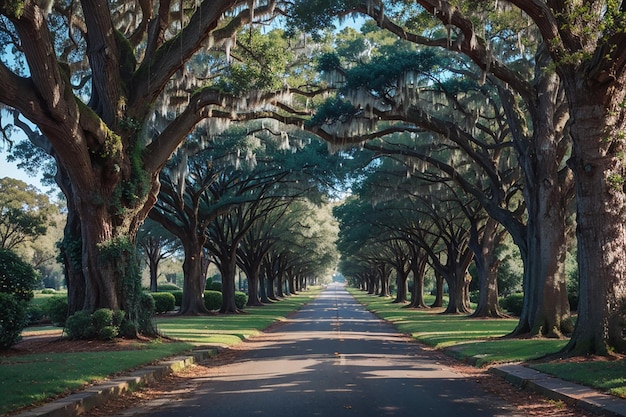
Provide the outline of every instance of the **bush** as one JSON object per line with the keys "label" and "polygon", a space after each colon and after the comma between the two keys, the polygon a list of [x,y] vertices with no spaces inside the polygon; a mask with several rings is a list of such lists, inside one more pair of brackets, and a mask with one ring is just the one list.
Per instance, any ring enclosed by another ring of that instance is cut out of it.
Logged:
{"label": "bush", "polygon": [[235,303],[237,308],[240,309],[244,309],[246,305],[248,298],[246,294],[242,292],[236,291],[235,294]]}
{"label": "bush", "polygon": [[30,264],[26,263],[15,253],[7,249],[0,249],[0,292],[14,295],[17,300],[24,301],[30,301],[34,295],[33,290],[36,286],[39,279],[39,275]]}
{"label": "bush", "polygon": [[209,290],[222,292],[222,283],[220,282],[211,282]]}
{"label": "bush", "polygon": [[150,294],[146,293],[142,293],[140,301],[139,315],[137,319],[137,327],[139,332],[147,336],[157,336],[157,330],[156,325],[154,321],[155,307],[155,303],[154,299]]}
{"label": "bush", "polygon": [[75,339],[84,340],[95,339],[96,334],[96,330],[92,323],[91,313],[84,311],[79,311],[67,318],[65,329],[67,334],[70,339]]}
{"label": "bush", "polygon": [[46,288],[41,291],[41,294],[55,294],[56,292],[56,290],[51,288]]}
{"label": "bush", "polygon": [[41,305],[35,304],[31,304],[27,306],[27,310],[28,324],[32,324],[40,322],[44,319],[45,315],[45,313],[44,309]]}
{"label": "bush", "polygon": [[125,313],[119,310],[115,311],[105,308],[101,308],[92,313],[85,311],[80,311],[69,317],[66,324],[66,332],[71,339],[89,340],[91,339],[108,340],[112,340],[120,335],[120,327],[123,324]]}
{"label": "bush", "polygon": [[68,309],[68,302],[67,297],[63,296],[58,297],[51,297],[44,303],[43,308],[45,315],[47,316],[54,326],[64,327],[67,319]]}
{"label": "bush", "polygon": [[210,290],[213,282],[213,278],[212,277],[208,277],[206,280],[205,285],[205,290]]}
{"label": "bush", "polygon": [[478,303],[479,302],[480,292],[477,290],[473,291],[470,291],[469,296],[470,302],[474,303]]}
{"label": "bush", "polygon": [[182,304],[183,291],[181,290],[179,291],[171,291],[170,293],[174,296],[175,300],[175,305],[176,307],[180,307]]}
{"label": "bush", "polygon": [[150,293],[154,300],[155,304],[155,313],[160,314],[158,313],[163,313],[171,311],[175,309],[176,304],[176,300],[173,294],[166,292],[159,292],[155,293]]}
{"label": "bush", "polygon": [[220,309],[222,304],[222,293],[218,291],[210,290],[204,291],[204,302],[207,309],[211,311]]}
{"label": "bush", "polygon": [[27,307],[27,303],[10,294],[0,292],[0,349],[6,349],[17,343],[21,338],[21,332],[28,325]]}
{"label": "bush", "polygon": [[517,294],[512,294],[502,299],[500,303],[500,306],[511,314],[518,316],[521,315],[523,304],[524,294],[520,293],[515,293]]}
{"label": "bush", "polygon": [[174,291],[182,289],[181,288],[174,284],[168,283],[163,284],[157,285],[158,291],[163,292],[169,292]]}

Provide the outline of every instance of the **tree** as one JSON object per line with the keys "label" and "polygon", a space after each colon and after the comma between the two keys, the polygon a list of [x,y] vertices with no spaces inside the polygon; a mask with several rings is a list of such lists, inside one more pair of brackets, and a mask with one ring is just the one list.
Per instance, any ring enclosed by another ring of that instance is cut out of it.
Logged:
{"label": "tree", "polygon": [[158,268],[160,262],[176,252],[180,249],[180,242],[177,237],[170,233],[158,223],[148,218],[142,225],[138,234],[138,243],[142,248],[145,254],[149,268],[150,282],[150,291],[154,292],[158,291]]}
{"label": "tree", "polygon": [[49,226],[53,226],[54,213],[59,210],[50,202],[47,195],[39,193],[37,189],[19,180],[6,177],[0,179],[0,248],[13,249],[27,242],[33,242],[38,238],[45,235]]}
{"label": "tree", "polygon": [[[272,10],[273,1],[251,10],[243,3],[226,0],[197,3],[162,3],[159,8],[148,7],[144,2],[88,1],[54,5],[51,11],[43,10],[34,0],[2,3],[0,21],[3,44],[11,46],[16,53],[11,64],[4,62],[0,66],[0,102],[17,111],[41,132],[39,145],[56,160],[58,182],[68,201],[68,219],[63,246],[68,282],[70,312],[100,308],[123,309],[131,315],[139,308],[140,285],[135,266],[134,243],[138,229],[155,202],[159,189],[158,174],[170,156],[200,121],[211,117],[213,107],[230,113],[242,101],[225,82],[228,76],[206,79],[206,65],[201,74],[188,62],[206,54],[208,46],[228,53],[238,29]],[[257,93],[246,105],[250,108],[266,98]],[[159,125],[153,125],[156,112]],[[252,80],[246,86],[255,87]]]}
{"label": "tree", "polygon": [[[537,38],[537,30],[525,24],[524,20],[499,3],[481,2],[472,7],[462,3],[456,6],[443,2],[419,1],[417,7],[407,3],[405,12],[389,13],[382,2],[330,2],[329,9],[336,15],[357,12],[371,16],[378,25],[413,43],[447,49],[468,58],[474,65],[448,67],[449,71],[480,82],[494,83],[499,91],[499,101],[505,110],[511,134],[525,178],[524,192],[528,214],[527,230],[521,230],[515,219],[503,219],[504,211],[492,205],[491,215],[508,226],[524,256],[526,297],[522,316],[514,334],[538,334],[557,337],[572,331],[565,285],[566,278],[562,260],[567,249],[565,218],[572,189],[571,175],[563,163],[567,155],[566,122],[569,114],[558,77],[546,67],[548,55]],[[395,70],[383,70],[378,78],[372,76],[372,72],[360,71],[355,78],[361,89],[348,96],[358,106],[351,112],[344,108],[342,118],[353,123],[352,132],[359,132],[351,138],[346,137],[347,127],[328,136],[328,140],[345,142],[359,141],[378,134],[369,132],[364,139],[364,132],[373,125],[355,116],[359,109],[376,109],[370,96],[363,94],[370,87],[374,97],[383,97],[387,108],[379,106],[376,116],[380,117],[380,112],[388,113],[391,120],[408,120],[445,137],[451,136],[450,132],[483,128],[476,116],[481,117],[482,104],[465,113],[466,124],[435,127],[431,122],[432,112],[424,112],[423,104],[415,105],[415,97],[420,98],[423,88],[412,88],[421,61],[415,60],[407,63],[401,61],[395,62]],[[321,16],[302,2],[296,2],[294,10],[308,10],[312,15],[300,14],[297,22],[330,24],[331,15]],[[472,19],[488,22],[477,32]],[[526,52],[534,48],[536,52],[536,61]],[[396,72],[404,64],[405,72]],[[444,109],[457,108],[455,104]]]}

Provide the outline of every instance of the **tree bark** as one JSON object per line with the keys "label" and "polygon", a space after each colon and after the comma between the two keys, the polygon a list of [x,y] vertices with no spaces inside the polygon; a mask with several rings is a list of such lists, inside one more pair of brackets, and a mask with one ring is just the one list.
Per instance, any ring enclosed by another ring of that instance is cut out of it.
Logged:
{"label": "tree bark", "polygon": [[481,317],[502,318],[508,317],[500,311],[498,299],[498,290],[497,277],[499,261],[496,255],[496,247],[501,241],[502,233],[498,232],[499,223],[492,218],[488,218],[482,230],[482,239],[479,239],[477,227],[472,227],[470,242],[474,255],[474,264],[475,262],[479,283],[479,300],[476,310],[472,313],[472,317],[483,318]]}
{"label": "tree bark", "polygon": [[413,283],[410,304],[406,307],[415,308],[429,308],[425,303],[424,296],[424,286],[425,272],[427,264],[427,255],[418,256],[419,249],[416,250],[413,250],[414,254],[410,262],[411,268],[413,275]]}
{"label": "tree bark", "polygon": [[575,78],[569,80],[569,97],[572,110],[571,134],[574,141],[574,149],[570,164],[576,178],[578,256],[580,280],[578,315],[576,326],[566,350],[578,354],[597,354],[606,355],[612,352],[626,353],[624,311],[626,299],[626,208],[626,192],[624,186],[626,175],[623,158],[625,148],[623,134],[626,128],[626,113],[622,105],[626,95],[623,81],[604,88],[592,83],[579,83]]}
{"label": "tree bark", "polygon": [[206,285],[206,277],[203,272],[204,256],[203,241],[199,240],[198,235],[190,235],[185,239],[181,239],[183,246],[185,255],[183,263],[183,296],[179,313],[181,315],[193,315],[208,314],[209,312],[204,302],[204,292]]}

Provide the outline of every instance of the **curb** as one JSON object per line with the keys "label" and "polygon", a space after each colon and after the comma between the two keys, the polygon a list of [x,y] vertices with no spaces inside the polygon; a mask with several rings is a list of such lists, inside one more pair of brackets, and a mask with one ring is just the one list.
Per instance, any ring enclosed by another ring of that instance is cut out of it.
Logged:
{"label": "curb", "polygon": [[187,355],[173,357],[168,360],[161,361],[154,365],[148,365],[127,375],[114,378],[87,388],[81,391],[31,410],[11,416],[15,417],[71,417],[80,415],[120,394],[140,387],[148,383],[162,378],[171,373],[218,354],[216,348],[208,350],[195,350]]}
{"label": "curb", "polygon": [[622,417],[626,417],[626,400],[600,392],[586,386],[562,380],[518,364],[508,364],[490,367],[490,372],[523,389],[537,392],[548,398],[565,402],[581,409],[601,415]]}

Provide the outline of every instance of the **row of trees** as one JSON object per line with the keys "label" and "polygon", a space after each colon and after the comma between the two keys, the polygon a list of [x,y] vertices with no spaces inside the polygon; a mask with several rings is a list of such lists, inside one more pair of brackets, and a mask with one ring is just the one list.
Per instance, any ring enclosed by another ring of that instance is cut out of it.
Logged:
{"label": "row of trees", "polygon": [[[570,330],[563,263],[567,247],[569,205],[575,195],[580,286],[579,318],[567,350],[578,353],[605,353],[626,350],[621,312],[624,295],[624,165],[622,159],[624,123],[624,5],[620,2],[573,2],[547,1],[471,2],[297,1],[286,4],[272,1],[136,2],[56,2],[50,13],[29,0],[2,4],[2,40],[16,53],[0,65],[1,101],[12,108],[13,123],[29,134],[29,138],[57,160],[57,181],[69,202],[64,254],[70,295],[76,309],[117,308],[133,311],[136,278],[131,278],[132,247],[138,228],[159,198],[161,172],[179,145],[204,129],[213,135],[210,121],[270,118],[308,129],[337,146],[355,143],[404,163],[412,176],[425,162],[447,186],[452,179],[469,197],[468,213],[478,212],[476,204],[510,233],[524,259],[524,308],[516,334],[562,335]],[[256,27],[277,14],[286,14],[292,26],[317,31],[333,18],[355,13],[372,18],[365,37],[357,37],[340,57],[325,54],[319,60],[325,83],[310,64],[321,49],[304,37],[282,38],[277,30],[264,36]],[[497,227],[480,225],[485,243],[497,240]],[[335,95],[312,114],[315,98],[332,91]],[[238,238],[224,227],[211,233]],[[233,256],[219,260],[227,271]],[[31,132],[22,117],[39,128]],[[441,271],[458,267],[442,264]]]}

